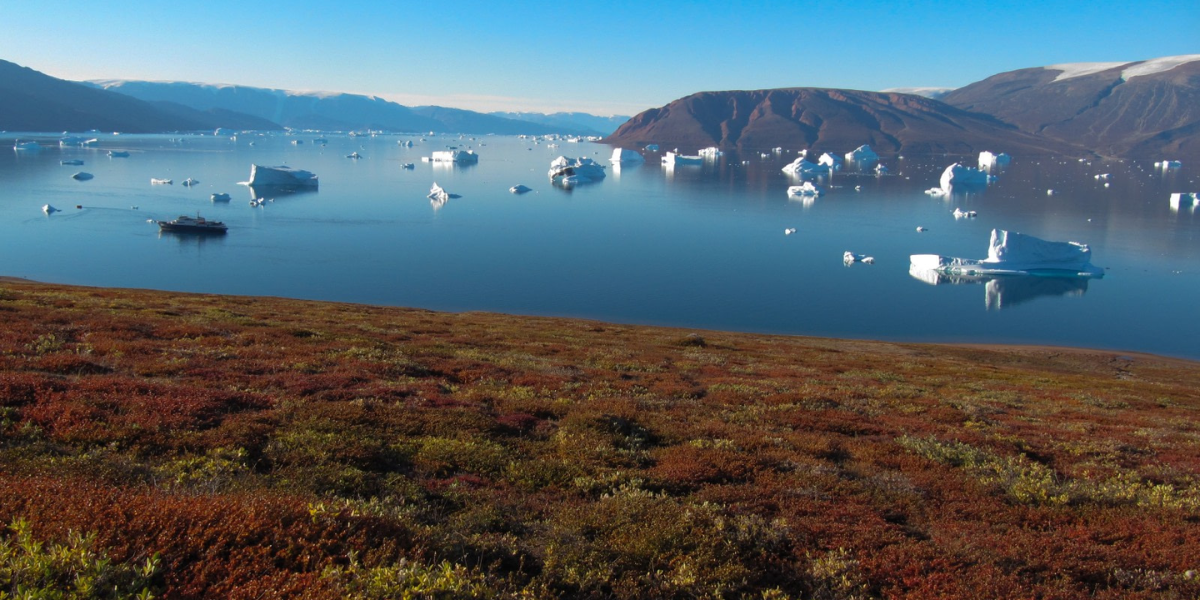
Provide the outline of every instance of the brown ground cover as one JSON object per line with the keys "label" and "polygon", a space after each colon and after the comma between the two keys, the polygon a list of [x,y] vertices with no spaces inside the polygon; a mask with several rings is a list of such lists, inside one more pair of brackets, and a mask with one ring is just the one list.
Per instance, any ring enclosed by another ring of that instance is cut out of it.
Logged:
{"label": "brown ground cover", "polygon": [[[83,534],[103,577],[168,598],[458,598],[1197,598],[1200,587],[1200,364],[1148,356],[1058,349],[934,346],[635,327],[576,320],[428,311],[287,300],[73,287],[0,280],[0,597],[15,590],[20,561],[54,562],[46,550]],[[59,564],[59,577],[39,580],[43,589],[74,585]]]}

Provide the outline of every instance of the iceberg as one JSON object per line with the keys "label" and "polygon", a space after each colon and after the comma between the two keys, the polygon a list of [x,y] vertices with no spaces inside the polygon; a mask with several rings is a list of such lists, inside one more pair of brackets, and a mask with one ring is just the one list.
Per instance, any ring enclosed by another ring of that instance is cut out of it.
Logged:
{"label": "iceberg", "polygon": [[173,184],[173,179],[151,178],[149,182],[153,185],[169,185]]}
{"label": "iceberg", "polygon": [[834,171],[842,169],[842,158],[829,153],[823,153],[818,160],[818,165]]}
{"label": "iceberg", "polygon": [[35,152],[41,150],[41,146],[36,142],[25,142],[23,143],[18,140],[14,144],[14,150],[19,151],[31,151]]}
{"label": "iceberg", "polygon": [[799,158],[782,168],[782,172],[795,176],[799,176],[810,175],[819,173],[824,174],[828,169],[808,161],[803,153]]}
{"label": "iceberg", "polygon": [[430,158],[430,162],[443,162],[457,164],[474,164],[478,163],[478,155],[472,151],[452,150],[447,151],[437,151],[433,152]]}
{"label": "iceberg", "polygon": [[1177,211],[1183,208],[1190,207],[1194,209],[1200,202],[1200,193],[1195,192],[1193,193],[1172,193],[1170,199],[1170,209]]}
{"label": "iceberg", "polygon": [[954,191],[970,191],[984,188],[992,180],[985,171],[964,166],[960,163],[953,163],[945,169],[940,180],[941,187],[948,194]]}
{"label": "iceberg", "polygon": [[850,265],[856,262],[861,262],[865,264],[874,264],[875,260],[874,257],[862,254],[857,254],[849,251],[845,251],[843,257],[843,261],[845,265]]}
{"label": "iceberg", "polygon": [[397,142],[400,147],[410,148],[414,146],[411,140],[402,140]]}
{"label": "iceberg", "polygon": [[243,185],[256,186],[278,186],[318,188],[319,181],[316,175],[308,171],[291,168],[287,166],[262,166],[252,164],[250,180],[246,182],[239,182]]}
{"label": "iceberg", "polygon": [[361,154],[360,154],[356,151],[355,151],[350,154],[345,156],[347,157],[345,158],[355,159],[359,159],[363,158]]}
{"label": "iceberg", "polygon": [[110,151],[106,154],[111,158],[126,158],[130,156],[130,153],[127,151],[119,151],[113,150],[115,151]]}
{"label": "iceberg", "polygon": [[693,165],[703,165],[704,157],[697,155],[695,156],[681,155],[668,151],[661,159],[662,164],[669,167]]}
{"label": "iceberg", "polygon": [[881,176],[887,174],[889,172],[886,166],[881,163],[875,166],[874,171],[877,176]]}
{"label": "iceberg", "polygon": [[435,182],[434,182],[427,197],[436,202],[443,203],[449,199],[449,194],[440,186]]}
{"label": "iceberg", "polygon": [[964,211],[959,208],[955,208],[952,214],[956,220],[961,219],[969,218],[973,218],[977,217],[977,212],[973,210]]}
{"label": "iceberg", "polygon": [[568,186],[591,182],[605,177],[604,167],[591,159],[584,157],[577,159],[560,156],[552,162],[548,172],[548,176],[552,183]]}
{"label": "iceberg", "polygon": [[514,186],[509,189],[510,193],[517,194],[523,194],[532,190],[528,187],[522,184],[517,184],[519,185]]}
{"label": "iceberg", "polygon": [[716,147],[709,147],[698,150],[698,154],[699,156],[706,159],[714,159],[721,156],[722,152]]}
{"label": "iceberg", "polygon": [[80,171],[72,175],[72,178],[79,181],[85,181],[93,179],[95,177],[90,173]]}
{"label": "iceberg", "polygon": [[953,275],[1012,275],[1048,273],[1062,276],[1103,277],[1103,270],[1090,264],[1091,253],[1088,246],[1080,243],[1047,241],[1033,236],[1004,230],[992,229],[987,258],[982,260],[948,257],[930,254],[910,255],[910,268]]}
{"label": "iceberg", "polygon": [[49,215],[55,212],[59,212],[61,211],[51,205],[47,204],[42,207],[43,212],[48,215]]}
{"label": "iceberg", "polygon": [[214,130],[213,135],[218,137],[235,135],[236,131],[230,129],[222,128],[218,128]]}
{"label": "iceberg", "polygon": [[845,160],[848,162],[867,162],[879,160],[879,155],[871,149],[869,145],[864,144],[855,149],[855,150],[845,154]]}
{"label": "iceberg", "polygon": [[988,171],[999,168],[1005,168],[1011,163],[1011,156],[1005,153],[995,154],[989,151],[984,151],[979,154],[978,163],[979,170]]}
{"label": "iceberg", "polygon": [[213,193],[210,197],[211,202],[228,202],[231,200],[231,196],[226,193]]}
{"label": "iceberg", "polygon": [[182,182],[182,186],[183,185],[187,187],[191,187],[196,185],[200,183],[199,181],[189,177]]}
{"label": "iceberg", "polygon": [[1177,160],[1165,160],[1163,161],[1154,163],[1154,167],[1160,168],[1164,170],[1177,169],[1181,167],[1182,163]]}
{"label": "iceberg", "polygon": [[810,196],[814,197],[824,194],[824,188],[820,186],[815,185],[811,182],[805,182],[801,185],[795,186],[790,186],[787,190],[788,197],[799,196]]}
{"label": "iceberg", "polygon": [[622,148],[614,148],[610,161],[611,163],[615,164],[639,162],[644,162],[644,159],[642,155],[636,151]]}

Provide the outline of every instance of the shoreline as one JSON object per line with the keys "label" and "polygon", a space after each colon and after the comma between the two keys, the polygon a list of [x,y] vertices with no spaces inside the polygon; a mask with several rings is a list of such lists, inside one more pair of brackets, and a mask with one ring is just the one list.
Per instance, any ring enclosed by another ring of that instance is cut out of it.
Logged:
{"label": "shoreline", "polygon": [[373,309],[392,309],[408,311],[420,311],[450,315],[478,314],[521,319],[545,319],[597,324],[618,327],[655,329],[704,334],[791,338],[815,341],[830,341],[848,344],[860,343],[896,346],[937,347],[962,350],[975,350],[1045,359],[1065,355],[1075,355],[1106,359],[1110,361],[1139,359],[1176,363],[1181,366],[1200,366],[1200,359],[1151,352],[1032,343],[1028,344],[1014,343],[911,341],[778,333],[769,333],[641,323],[628,323],[583,317],[544,315],[527,315],[483,310],[451,311],[419,307],[272,296],[240,295],[203,292],[187,292],[142,288],[129,288],[45,282],[22,277],[0,275],[0,284],[19,284],[53,286],[99,290],[239,298],[277,299],[283,301],[363,307]]}

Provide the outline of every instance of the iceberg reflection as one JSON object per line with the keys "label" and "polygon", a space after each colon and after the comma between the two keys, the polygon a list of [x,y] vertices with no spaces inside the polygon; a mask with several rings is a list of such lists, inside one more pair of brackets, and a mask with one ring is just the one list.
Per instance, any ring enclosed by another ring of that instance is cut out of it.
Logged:
{"label": "iceberg reflection", "polygon": [[317,193],[317,188],[305,186],[279,185],[248,185],[251,196],[251,200],[260,200],[273,199],[288,196],[297,196]]}
{"label": "iceberg reflection", "polygon": [[1032,273],[1020,275],[965,275],[951,274],[911,265],[909,273],[912,277],[931,285],[983,284],[985,288],[985,309],[990,310],[999,310],[1012,307],[1045,296],[1082,296],[1088,289],[1089,277],[1082,277],[1075,275],[1068,276],[1040,273]]}

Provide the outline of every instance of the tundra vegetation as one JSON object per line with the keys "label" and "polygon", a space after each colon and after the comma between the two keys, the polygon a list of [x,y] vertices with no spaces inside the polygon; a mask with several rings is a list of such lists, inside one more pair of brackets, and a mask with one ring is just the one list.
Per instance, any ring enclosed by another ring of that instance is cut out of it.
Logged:
{"label": "tundra vegetation", "polygon": [[739,598],[772,599],[963,598],[1197,598],[1200,589],[1200,365],[1183,360],[1062,349],[957,347],[676,330],[563,319],[430,311],[289,300],[83,288],[4,280],[0,282],[0,598]]}

